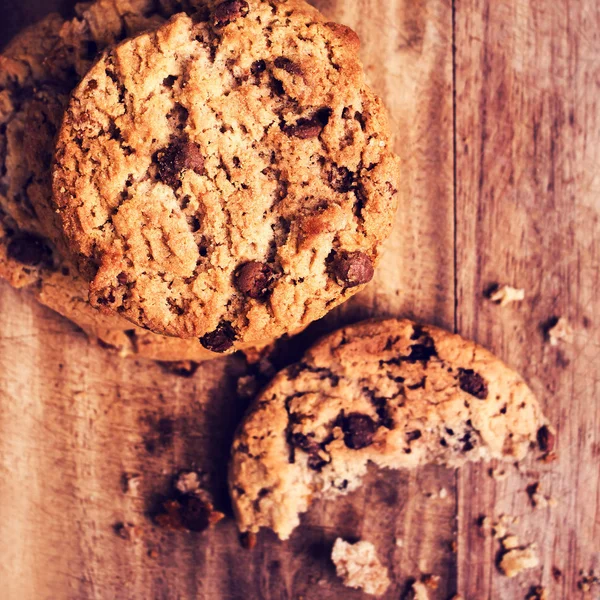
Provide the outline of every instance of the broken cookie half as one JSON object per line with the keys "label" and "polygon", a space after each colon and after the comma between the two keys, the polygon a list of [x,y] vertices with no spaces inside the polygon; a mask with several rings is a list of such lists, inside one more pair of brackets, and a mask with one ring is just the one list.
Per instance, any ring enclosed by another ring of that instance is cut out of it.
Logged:
{"label": "broken cookie half", "polygon": [[340,330],[317,343],[299,363],[280,372],[256,400],[239,429],[233,442],[229,479],[232,502],[240,531],[256,533],[262,526],[274,530],[281,539],[287,539],[299,522],[299,517],[316,497],[332,498],[358,488],[370,462],[381,468],[410,468],[429,463],[459,466],[467,461],[498,459],[518,461],[536,444],[540,431],[551,431],[535,397],[521,377],[484,348],[435,327],[417,325],[407,320],[390,319],[360,323]]}

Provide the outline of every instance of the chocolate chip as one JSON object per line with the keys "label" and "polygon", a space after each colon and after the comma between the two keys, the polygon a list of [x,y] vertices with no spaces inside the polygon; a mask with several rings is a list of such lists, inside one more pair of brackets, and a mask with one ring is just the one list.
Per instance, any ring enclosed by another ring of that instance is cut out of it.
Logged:
{"label": "chocolate chip", "polygon": [[223,322],[212,332],[208,333],[199,339],[203,347],[213,352],[220,353],[224,353],[232,347],[236,337],[235,331],[229,322]]}
{"label": "chocolate chip", "polygon": [[554,433],[550,430],[548,426],[545,425],[539,429],[537,433],[537,440],[541,451],[549,453],[553,451],[555,447],[555,437]]}
{"label": "chocolate chip", "polygon": [[377,423],[367,415],[356,413],[343,417],[341,422],[341,426],[344,433],[344,441],[347,447],[358,450],[372,445],[374,435],[377,430]]}
{"label": "chocolate chip", "polygon": [[406,434],[406,439],[409,443],[410,442],[420,439],[422,437],[422,433],[419,429],[414,431],[408,432]]}
{"label": "chocolate chip", "polygon": [[340,193],[347,193],[352,189],[354,180],[354,173],[345,167],[339,167],[333,163],[329,172],[328,177],[329,185],[336,191]]}
{"label": "chocolate chip", "polygon": [[249,4],[244,0],[226,0],[217,6],[214,11],[214,25],[217,27],[222,27],[230,23],[240,17],[245,17],[249,11]]}
{"label": "chocolate chip", "polygon": [[156,157],[158,168],[159,177],[164,183],[173,187],[177,186],[180,182],[179,175],[184,170],[191,170],[201,175],[204,174],[204,159],[198,145],[189,141],[179,141],[168,146],[168,147],[157,152]]}
{"label": "chocolate chip", "polygon": [[310,139],[318,137],[323,129],[323,125],[318,120],[302,118],[298,120],[295,125],[287,125],[283,127],[283,131],[290,137],[296,137],[300,139]]}
{"label": "chocolate chip", "polygon": [[463,448],[461,449],[465,452],[468,452],[474,449],[474,443],[473,441],[471,432],[467,432],[463,437],[459,439],[459,442],[463,444]]}
{"label": "chocolate chip", "polygon": [[208,505],[195,495],[184,495],[180,500],[181,507],[180,514],[183,527],[191,531],[200,532],[208,529],[211,524],[210,518],[212,511],[212,507]]}
{"label": "chocolate chip", "polygon": [[8,259],[9,258],[27,266],[37,266],[48,261],[52,256],[52,251],[44,238],[34,233],[20,233],[10,241],[7,250]]}
{"label": "chocolate chip", "polygon": [[372,280],[374,273],[373,263],[368,255],[360,251],[350,252],[343,251],[334,254],[329,263],[329,272],[339,285],[350,288],[367,283]]}
{"label": "chocolate chip", "polygon": [[251,71],[253,75],[258,76],[266,70],[267,66],[265,61],[263,60],[258,60],[253,63],[251,67]]}
{"label": "chocolate chip", "polygon": [[296,75],[302,75],[302,69],[298,64],[286,57],[280,56],[275,59],[274,63],[277,68],[285,71],[288,73]]}
{"label": "chocolate chip", "polygon": [[437,353],[433,339],[427,335],[422,341],[422,343],[412,345],[410,349],[410,355],[405,359],[409,362],[416,362],[421,361],[428,362],[433,357],[437,356]]}
{"label": "chocolate chip", "polygon": [[263,263],[255,261],[251,261],[242,266],[238,271],[236,275],[235,281],[237,289],[245,295],[253,299],[258,299],[262,298],[268,293],[268,289],[271,282],[273,274],[269,266]]}
{"label": "chocolate chip", "polygon": [[174,85],[178,77],[174,75],[170,75],[163,79],[163,85],[168,88],[172,88]]}
{"label": "chocolate chip", "polygon": [[333,113],[332,109],[328,107],[324,107],[320,109],[315,113],[314,119],[318,122],[324,127],[328,124],[331,117]]}
{"label": "chocolate chip", "polygon": [[322,451],[322,446],[306,435],[301,433],[290,433],[288,436],[288,442],[291,446],[299,448],[308,454],[307,466],[314,471],[320,472],[327,463],[321,455]]}
{"label": "chocolate chip", "polygon": [[474,371],[469,369],[460,369],[459,374],[459,385],[462,390],[475,397],[481,400],[485,400],[488,395],[488,387],[486,382],[483,377]]}

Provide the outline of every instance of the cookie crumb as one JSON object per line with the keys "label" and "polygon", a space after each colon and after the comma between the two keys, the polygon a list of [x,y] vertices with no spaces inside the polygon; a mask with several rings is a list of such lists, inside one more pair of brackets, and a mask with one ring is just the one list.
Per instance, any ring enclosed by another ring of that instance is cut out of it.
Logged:
{"label": "cookie crumb", "polygon": [[539,481],[531,484],[527,486],[526,490],[532,505],[535,509],[541,509],[555,506],[557,503],[555,499],[549,496],[544,495],[541,490],[541,485]]}
{"label": "cookie crumb", "polygon": [[127,541],[134,539],[136,530],[134,524],[129,522],[118,522],[113,525],[113,530],[116,535],[121,538]]}
{"label": "cookie crumb", "polygon": [[200,479],[198,473],[194,471],[183,471],[179,473],[175,482],[175,489],[182,494],[188,494],[195,493],[199,490],[200,486]]}
{"label": "cookie crumb", "polygon": [[442,488],[439,492],[439,498],[442,499],[442,500],[447,498],[448,496],[448,490],[447,492],[446,488]]}
{"label": "cookie crumb", "polygon": [[502,545],[505,552],[501,556],[499,564],[499,568],[503,574],[510,578],[514,577],[526,570],[534,568],[539,565],[539,559],[535,551],[535,543],[528,546],[520,546],[517,536],[512,535],[505,537],[502,541]]}
{"label": "cookie crumb", "polygon": [[493,479],[497,481],[501,481],[506,480],[509,476],[509,474],[505,467],[501,466],[496,466],[488,470],[489,476]]}
{"label": "cookie crumb", "polygon": [[493,534],[495,539],[500,539],[505,538],[508,534],[508,528],[512,525],[518,522],[518,518],[507,515],[501,515],[499,521],[493,524],[492,529]]}
{"label": "cookie crumb", "polygon": [[400,548],[402,548],[404,545],[404,541],[400,538],[396,538],[395,543],[396,546]]}
{"label": "cookie crumb", "polygon": [[365,593],[380,596],[384,594],[390,585],[388,571],[380,562],[373,544],[366,541],[360,541],[354,544],[347,542],[341,538],[337,538],[334,544],[331,556],[332,560],[335,565],[338,577],[342,578],[345,586],[356,589],[363,589]]}
{"label": "cookie crumb", "polygon": [[525,600],[548,600],[549,596],[547,590],[542,586],[533,586],[530,590]]}
{"label": "cookie crumb", "polygon": [[135,493],[139,488],[141,481],[141,475],[137,473],[123,473],[121,477],[121,488],[123,493],[126,494],[131,492]]}
{"label": "cookie crumb", "polygon": [[547,332],[549,342],[551,346],[555,347],[559,345],[559,342],[564,342],[568,344],[573,343],[574,335],[573,329],[568,322],[566,318],[560,317],[556,323]]}
{"label": "cookie crumb", "polygon": [[201,483],[198,473],[193,471],[180,471],[173,483],[173,491],[172,496],[163,501],[153,516],[154,523],[163,528],[170,530],[185,530],[197,532],[201,532],[216,524],[226,516],[222,512],[216,511],[210,494],[200,487]]}
{"label": "cookie crumb", "polygon": [[429,597],[426,586],[423,582],[415,581],[412,585],[409,591],[405,596],[405,600],[429,600]]}
{"label": "cookie crumb", "polygon": [[493,302],[503,307],[515,302],[522,302],[525,298],[525,289],[519,289],[506,285],[504,285],[489,295],[489,299]]}
{"label": "cookie crumb", "polygon": [[437,590],[439,586],[440,580],[440,576],[435,575],[431,574],[424,574],[421,578],[421,583],[425,585],[428,589]]}
{"label": "cookie crumb", "polygon": [[592,590],[593,587],[600,585],[600,577],[596,576],[593,570],[592,570],[587,574],[580,570],[580,578],[577,584],[578,588],[579,589],[584,592],[588,592]]}

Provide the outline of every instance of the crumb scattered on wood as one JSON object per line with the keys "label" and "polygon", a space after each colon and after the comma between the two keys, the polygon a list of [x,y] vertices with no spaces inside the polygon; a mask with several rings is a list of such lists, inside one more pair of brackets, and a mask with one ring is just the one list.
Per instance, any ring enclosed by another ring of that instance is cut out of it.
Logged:
{"label": "crumb scattered on wood", "polygon": [[505,466],[498,466],[496,467],[490,468],[488,472],[490,477],[497,481],[502,481],[508,478],[509,474]]}
{"label": "crumb scattered on wood", "polygon": [[555,499],[550,496],[544,495],[541,488],[541,484],[539,481],[531,484],[526,488],[527,493],[529,497],[531,503],[533,507],[537,509],[541,509],[555,506],[557,503]]}
{"label": "crumb scattered on wood", "polygon": [[536,547],[534,543],[527,546],[521,546],[517,536],[511,535],[502,539],[503,552],[500,558],[499,567],[501,571],[509,578],[515,577],[524,571],[537,567],[539,564],[539,559],[536,552]]}
{"label": "crumb scattered on wood", "polygon": [[141,475],[137,473],[123,473],[121,477],[121,488],[124,494],[132,492],[135,493],[138,489],[141,482]]}
{"label": "crumb scattered on wood", "polygon": [[519,289],[506,285],[498,288],[489,294],[489,299],[493,302],[501,306],[506,306],[512,303],[523,301],[525,298],[525,289]]}
{"label": "crumb scattered on wood", "polygon": [[372,543],[363,540],[352,545],[339,537],[335,542],[332,551],[331,558],[336,567],[336,573],[343,581],[345,586],[356,589],[362,589],[368,594],[379,596],[384,594],[390,585],[388,571],[381,563],[377,556],[375,548]]}
{"label": "crumb scattered on wood", "polygon": [[134,539],[135,535],[135,524],[128,522],[118,522],[113,525],[113,530],[116,535],[125,540],[130,541]]}
{"label": "crumb scattered on wood", "polygon": [[442,488],[439,492],[439,498],[442,499],[442,500],[447,498],[448,496],[448,492],[446,488]]}
{"label": "crumb scattered on wood", "polygon": [[416,581],[412,583],[411,587],[404,597],[405,600],[429,600],[429,596],[426,584],[419,581]]}
{"label": "crumb scattered on wood", "polygon": [[548,329],[547,334],[550,345],[555,347],[559,345],[560,342],[564,342],[568,344],[572,344],[574,337],[574,332],[566,318],[562,317],[561,316],[555,324]]}
{"label": "crumb scattered on wood", "polygon": [[212,499],[209,493],[200,487],[201,483],[199,473],[191,471],[181,471],[175,479],[171,496],[163,501],[153,515],[154,522],[160,527],[171,530],[185,530],[197,532],[201,532],[211,527],[223,519],[225,515],[221,512],[215,510]]}
{"label": "crumb scattered on wood", "polygon": [[525,600],[549,600],[548,591],[542,586],[533,586],[527,595]]}
{"label": "crumb scattered on wood", "polygon": [[488,517],[482,516],[479,518],[478,523],[484,534],[492,534],[495,539],[508,539],[509,544],[513,536],[508,536],[508,531],[511,525],[515,524],[519,521],[518,517],[514,517],[507,515],[501,515],[498,521],[494,522]]}
{"label": "crumb scattered on wood", "polygon": [[395,543],[396,546],[400,548],[402,548],[404,545],[404,543],[402,539],[400,538],[396,538]]}
{"label": "crumb scattered on wood", "polygon": [[577,585],[580,590],[584,592],[589,592],[597,586],[600,586],[600,579],[595,573],[593,569],[586,574],[584,571],[580,571],[580,578]]}

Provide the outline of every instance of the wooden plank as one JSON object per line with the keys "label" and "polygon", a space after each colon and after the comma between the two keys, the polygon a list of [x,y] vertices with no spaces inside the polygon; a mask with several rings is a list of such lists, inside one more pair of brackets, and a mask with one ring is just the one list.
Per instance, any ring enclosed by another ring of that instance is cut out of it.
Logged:
{"label": "wooden plank", "polygon": [[[548,465],[533,460],[520,473],[513,469],[507,481],[492,481],[484,467],[472,467],[459,473],[459,591],[467,598],[523,598],[525,585],[544,584],[551,598],[578,598],[579,570],[600,567],[600,404],[599,399],[600,229],[599,175],[600,141],[598,28],[600,21],[597,1],[583,1],[456,0],[457,246],[459,331],[482,342],[523,372],[532,385],[558,429],[558,461]],[[521,517],[514,529],[524,543],[538,542],[541,565],[513,581],[501,576],[493,564],[500,546],[473,526],[480,514],[496,518],[502,513]],[[526,302],[502,309],[489,303],[483,293],[492,283],[506,283],[527,289]],[[551,347],[544,339],[543,326],[553,317],[566,316],[575,330],[575,343]],[[557,499],[557,507],[534,512],[527,502],[526,486],[539,479],[545,492]],[[551,567],[558,566],[565,576],[554,582]]]}
{"label": "wooden plank", "polygon": [[[375,540],[392,571],[394,583],[387,597],[397,599],[407,579],[428,571],[441,575],[444,583],[432,598],[445,598],[455,591],[456,557],[448,550],[454,534],[456,506],[455,473],[434,467],[414,473],[371,474],[364,489],[334,504],[318,503],[287,545],[265,532],[253,554],[241,549],[231,520],[202,535],[163,532],[153,526],[147,515],[154,498],[165,491],[175,471],[193,466],[204,471],[220,505],[226,505],[225,470],[230,439],[246,405],[235,398],[235,379],[243,369],[240,357],[202,365],[194,377],[186,380],[164,372],[157,364],[122,360],[88,344],[73,326],[0,282],[0,546],[0,579],[3,597],[22,600],[53,598],[69,599],[274,598],[363,598],[361,593],[343,588],[327,557],[336,535]],[[398,137],[397,148],[405,162],[401,212],[383,265],[369,291],[309,330],[298,343],[304,344],[341,323],[376,314],[408,315],[452,328],[454,317],[451,7],[449,0],[321,0],[315,3],[328,15],[357,29],[363,41],[363,56],[369,77],[388,105]],[[58,0],[10,0],[5,10],[14,16],[2,32],[24,25],[30,17],[59,6]],[[137,535],[131,542],[115,536],[112,527],[118,521],[135,523]],[[120,481],[124,473],[141,473],[139,487],[124,493]],[[445,500],[438,497],[443,487],[449,494]]]}

